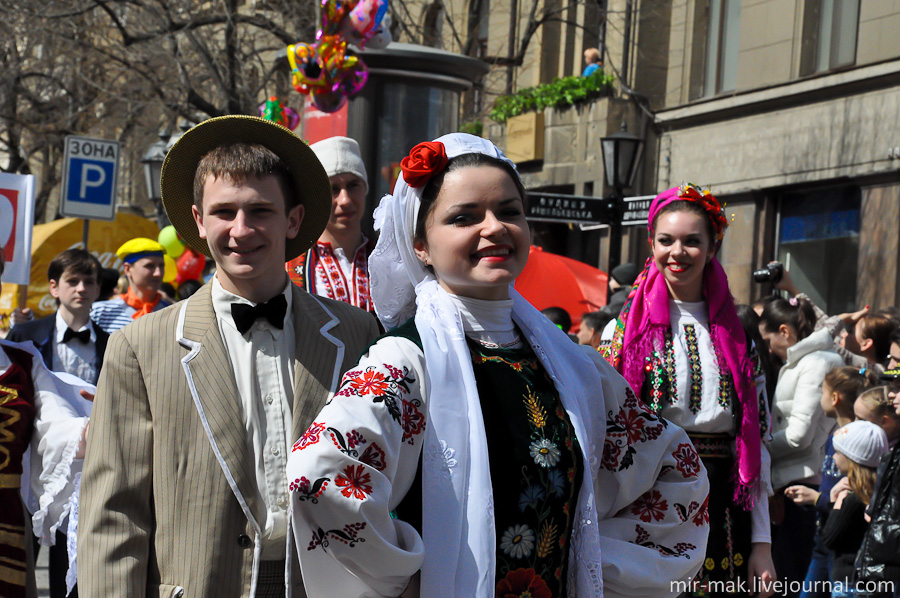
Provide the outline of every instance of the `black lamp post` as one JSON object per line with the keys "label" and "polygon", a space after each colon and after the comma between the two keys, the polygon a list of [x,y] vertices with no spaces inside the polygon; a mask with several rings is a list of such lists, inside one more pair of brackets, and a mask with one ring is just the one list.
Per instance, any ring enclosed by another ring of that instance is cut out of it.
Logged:
{"label": "black lamp post", "polygon": [[145,181],[147,186],[148,197],[156,209],[156,218],[161,229],[167,226],[169,222],[161,203],[161,170],[167,151],[168,134],[161,132],[159,136],[159,140],[151,144],[141,160],[144,168]]}
{"label": "black lamp post", "polygon": [[641,138],[628,132],[624,121],[620,131],[607,137],[600,138],[607,186],[613,188],[613,195],[609,204],[610,224],[608,271],[618,266],[621,260],[622,228],[621,221],[623,209],[624,188],[631,187],[636,174],[639,161],[644,142]]}

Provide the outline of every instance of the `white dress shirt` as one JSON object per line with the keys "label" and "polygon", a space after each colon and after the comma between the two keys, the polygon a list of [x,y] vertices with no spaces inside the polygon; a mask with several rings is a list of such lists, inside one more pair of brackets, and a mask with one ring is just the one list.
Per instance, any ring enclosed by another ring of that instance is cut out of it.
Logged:
{"label": "white dress shirt", "polygon": [[92,384],[96,384],[99,366],[97,362],[96,347],[97,337],[90,320],[81,328],[77,332],[87,329],[90,331],[90,341],[85,343],[73,338],[67,343],[62,342],[68,325],[58,310],[56,314],[55,334],[52,340],[53,344],[52,359],[53,370],[66,372]]}
{"label": "white dress shirt", "polygon": [[255,304],[248,300],[225,290],[215,277],[212,288],[212,301],[218,324],[233,370],[242,405],[243,422],[256,471],[258,497],[265,506],[265,520],[260,522],[262,533],[260,540],[262,560],[277,560],[285,558],[289,500],[286,467],[291,441],[293,391],[294,331],[292,314],[292,298],[289,280],[285,276],[285,286],[282,292],[288,302],[283,329],[277,329],[261,318],[243,335],[236,328],[231,313],[231,303]]}

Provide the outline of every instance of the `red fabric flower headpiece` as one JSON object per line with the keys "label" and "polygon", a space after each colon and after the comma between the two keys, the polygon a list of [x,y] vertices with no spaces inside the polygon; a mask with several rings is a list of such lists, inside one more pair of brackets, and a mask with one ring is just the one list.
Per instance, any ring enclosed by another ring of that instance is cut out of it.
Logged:
{"label": "red fabric flower headpiece", "polygon": [[409,155],[403,158],[400,164],[404,181],[412,188],[421,188],[435,175],[441,172],[446,166],[449,160],[446,153],[444,145],[440,142],[422,142],[412,148]]}
{"label": "red fabric flower headpiece", "polygon": [[709,190],[690,183],[685,183],[680,186],[664,191],[654,199],[649,210],[648,231],[652,235],[652,224],[660,210],[668,204],[678,200],[696,202],[702,206],[710,219],[713,226],[717,244],[720,244],[724,237],[725,229],[729,226],[723,208],[715,197],[711,194]]}

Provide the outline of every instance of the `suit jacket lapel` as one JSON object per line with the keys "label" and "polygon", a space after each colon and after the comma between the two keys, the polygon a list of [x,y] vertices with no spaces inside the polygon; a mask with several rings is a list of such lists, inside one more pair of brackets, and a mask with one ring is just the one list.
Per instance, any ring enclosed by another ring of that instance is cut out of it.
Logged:
{"label": "suit jacket lapel", "polygon": [[104,331],[95,323],[91,320],[91,324],[96,335],[95,350],[98,366],[98,370],[102,365],[109,336],[105,331]]}
{"label": "suit jacket lapel", "polygon": [[47,368],[53,370],[53,340],[56,333],[56,313],[43,319],[42,322],[44,325],[40,333],[41,338],[37,347]]}
{"label": "suit jacket lapel", "polygon": [[303,434],[324,406],[326,401],[335,390],[339,380],[340,368],[344,355],[344,344],[328,332],[340,322],[308,293],[293,285],[293,308],[295,340],[294,387],[292,439],[296,440]]}
{"label": "suit jacket lapel", "polygon": [[248,517],[258,527],[261,516],[256,479],[256,470],[251,455],[243,422],[243,410],[233,371],[216,319],[211,300],[211,284],[207,284],[186,302],[179,342],[193,350],[184,360],[192,395],[217,458],[238,500]]}

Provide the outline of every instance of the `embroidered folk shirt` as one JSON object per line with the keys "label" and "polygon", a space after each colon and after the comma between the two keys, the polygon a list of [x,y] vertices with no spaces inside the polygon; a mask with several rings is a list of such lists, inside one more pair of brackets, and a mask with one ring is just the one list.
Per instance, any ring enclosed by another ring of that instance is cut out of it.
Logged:
{"label": "embroidered folk shirt", "polygon": [[[666,343],[666,355],[662,357],[668,374],[670,391],[664,399],[660,415],[691,433],[725,433],[733,435],[736,427],[732,405],[735,394],[730,376],[722,377],[719,363],[709,330],[708,308],[705,302],[683,302],[670,299],[670,320],[671,340]],[[770,542],[768,502],[765,492],[771,492],[770,459],[766,446],[761,444],[761,473],[760,496],[764,499],[755,501],[752,518],[752,542]],[[769,415],[767,405],[764,376],[759,376],[756,381],[757,394],[760,398],[760,421],[764,432],[768,430]]]}
{"label": "embroidered folk shirt", "polygon": [[319,242],[306,253],[286,263],[286,268],[292,282],[314,294],[336,300],[342,301],[368,311],[374,311],[370,293],[370,279],[368,271],[368,257],[374,245],[364,236],[362,243],[356,250],[351,259],[342,248],[333,246],[326,242]]}
{"label": "embroidered folk shirt", "polygon": [[266,508],[265,520],[260,522],[262,530],[261,545],[261,559],[266,560],[285,559],[288,510],[288,490],[285,474],[292,425],[294,338],[292,311],[292,296],[288,282],[282,292],[288,302],[283,329],[277,329],[261,318],[243,335],[236,329],[231,312],[232,303],[254,304],[246,299],[225,290],[215,277],[211,291],[213,306],[219,327],[233,370],[242,405],[243,422],[249,447],[255,464],[258,495]]}
{"label": "embroidered folk shirt", "polygon": [[[440,455],[421,455],[423,439],[428,430],[429,395],[423,350],[402,330],[414,325],[411,321],[381,338],[343,378],[339,390],[293,447],[288,466],[296,544],[303,569],[317,572],[304,578],[309,593],[330,592],[334,595],[399,595],[424,562],[424,545],[413,516],[390,515],[421,482],[416,480],[420,467],[437,469],[452,477],[458,475],[454,448],[443,443]],[[691,574],[678,568],[703,554],[708,530],[705,503],[698,490],[706,486],[705,469],[682,431],[651,414],[598,355],[596,361],[604,383],[587,406],[589,417],[606,421],[606,436],[601,458],[582,463],[591,468],[603,551],[602,572],[590,569],[593,555],[567,554],[568,582],[588,569],[597,580],[596,596],[602,595],[600,578],[608,595],[627,587],[631,596],[655,597],[669,593],[671,580]],[[502,519],[519,517],[521,508],[541,503],[539,488],[515,488],[514,507],[505,502],[503,517],[494,513],[499,552],[495,558],[498,592],[517,594],[539,586],[544,597],[562,580],[543,585],[536,579],[544,573],[522,565],[546,544],[555,524],[555,541],[568,529],[570,548],[582,524],[567,528],[562,515],[531,525]],[[480,306],[467,298],[460,310],[467,336],[505,346],[516,333],[508,314],[503,325],[488,324],[473,314]],[[538,467],[557,458],[552,448],[535,437],[535,455],[527,454]],[[548,468],[545,492],[564,487]],[[561,561],[548,570],[554,579]],[[480,322],[482,330],[473,331],[473,319]],[[494,400],[493,391],[480,401]]]}

